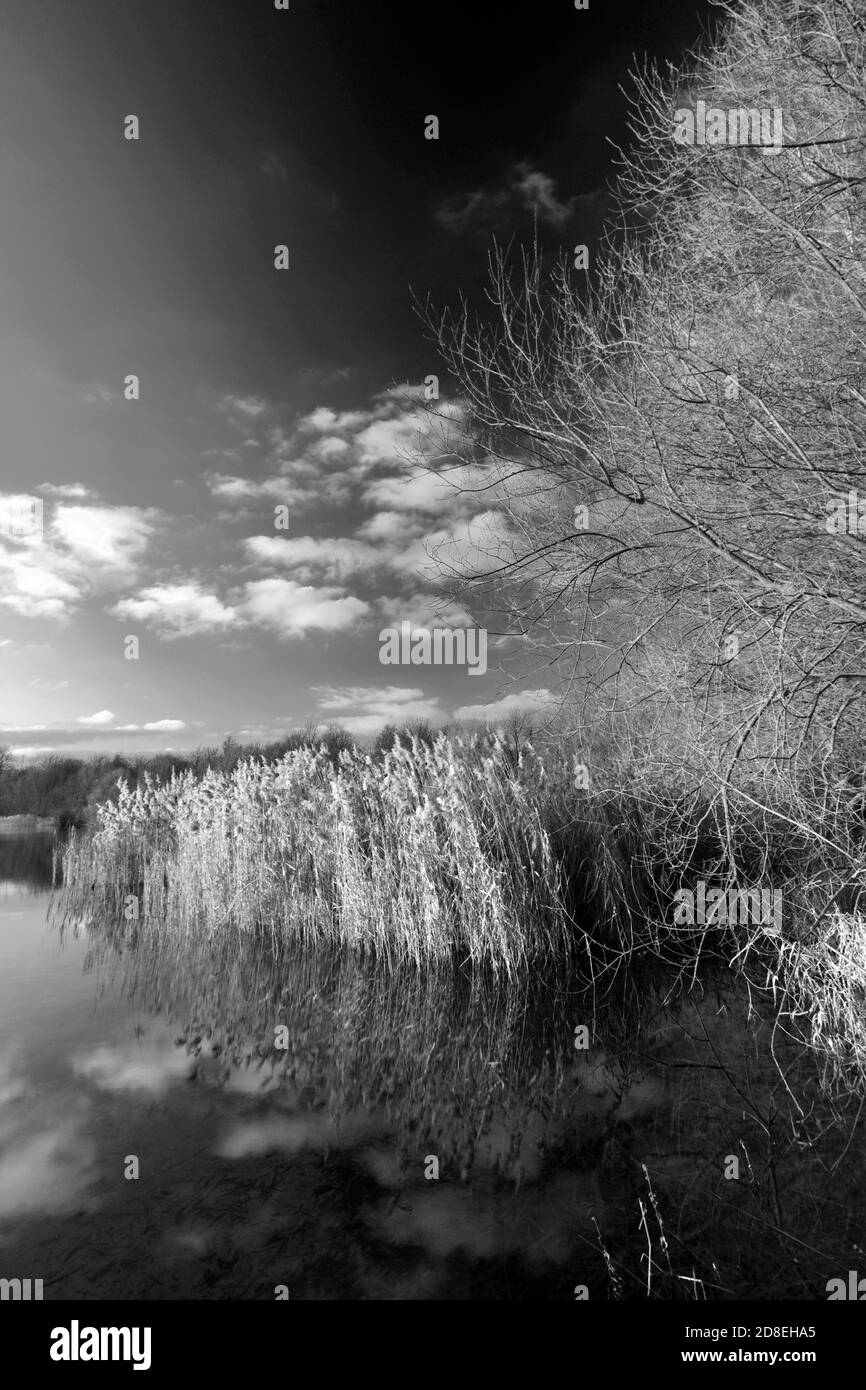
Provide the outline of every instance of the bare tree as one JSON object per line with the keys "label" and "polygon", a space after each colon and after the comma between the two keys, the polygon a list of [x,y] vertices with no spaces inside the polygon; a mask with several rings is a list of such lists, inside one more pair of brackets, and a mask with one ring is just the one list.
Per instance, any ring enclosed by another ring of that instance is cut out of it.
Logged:
{"label": "bare tree", "polygon": [[[509,594],[511,622],[544,662],[559,663],[579,709],[651,710],[704,755],[712,744],[723,781],[744,761],[774,778],[801,756],[860,757],[866,666],[866,392],[863,355],[866,278],[864,25],[846,0],[793,7],[780,0],[751,0],[731,14],[725,34],[689,75],[638,73],[633,148],[619,177],[620,227],[608,239],[593,285],[564,258],[548,276],[535,245],[517,263],[497,248],[491,256],[491,316],[428,311],[428,322],[465,399],[474,438],[500,466],[499,483],[509,496],[514,550],[475,583],[499,582]],[[699,98],[721,109],[778,108],[784,119],[784,149],[775,154],[738,144],[682,146],[673,140],[675,110]],[[851,493],[864,497],[862,524],[848,506]]]}

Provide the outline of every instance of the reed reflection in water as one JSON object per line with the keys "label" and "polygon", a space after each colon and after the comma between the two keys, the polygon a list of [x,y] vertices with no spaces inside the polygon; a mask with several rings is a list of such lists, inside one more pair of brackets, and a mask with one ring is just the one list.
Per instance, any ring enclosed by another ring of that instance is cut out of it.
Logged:
{"label": "reed reflection in water", "polygon": [[10,831],[0,825],[0,892],[20,894],[24,891],[35,894],[52,887],[55,838],[53,831],[35,833]]}
{"label": "reed reflection in water", "polygon": [[[750,1003],[748,982],[724,974],[683,988],[660,968],[622,974],[595,992],[577,977],[506,982],[475,971],[394,965],[350,950],[309,950],[239,933],[234,939],[144,930],[137,922],[89,924],[86,968],[115,979],[138,1013],[161,1014],[175,1025],[177,1047],[190,1056],[195,1084],[237,1099],[241,1108],[223,1114],[215,1153],[233,1165],[232,1191],[255,1190],[299,1159],[324,1161],[326,1209],[316,1217],[315,1249],[331,1252],[313,1281],[309,1257],[294,1271],[303,1297],[570,1297],[574,1285],[585,1284],[593,1297],[821,1296],[824,1282],[850,1250],[850,1212],[864,1155],[844,1099],[823,1100],[813,1058]],[[357,1256],[341,1266],[339,1251],[348,1241]],[[279,1245],[281,1226],[276,1216],[266,1239]],[[588,1029],[589,1048],[575,1047],[581,1025]],[[742,1170],[737,1182],[728,1180],[731,1155]],[[401,1268],[400,1293],[391,1282],[395,1260]]]}

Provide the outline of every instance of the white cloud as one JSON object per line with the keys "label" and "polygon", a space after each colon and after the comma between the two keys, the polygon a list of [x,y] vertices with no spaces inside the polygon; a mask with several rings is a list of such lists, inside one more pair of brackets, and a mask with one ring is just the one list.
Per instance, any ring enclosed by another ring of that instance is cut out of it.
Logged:
{"label": "white cloud", "polygon": [[59,504],[41,536],[0,537],[0,603],[25,617],[67,619],[89,595],[133,580],[154,531],[158,512],[132,507],[87,506]]}
{"label": "white cloud", "polygon": [[534,691],[526,691],[507,695],[491,703],[461,706],[454,711],[454,720],[462,721],[478,720],[493,723],[499,722],[516,713],[542,716],[550,714],[559,706],[560,700],[548,689],[539,689]]}
{"label": "white cloud", "polygon": [[[104,710],[92,715],[78,718],[73,724],[35,724],[26,726],[0,725],[0,736],[11,743],[11,751],[19,755],[32,755],[82,743],[89,744],[95,738],[114,738],[120,734],[138,734],[176,732],[190,727],[185,721],[178,719],[160,719],[143,724],[133,723],[116,724],[116,716],[110,711]],[[17,743],[19,739],[33,739],[38,736],[44,737],[49,733],[55,741],[51,744]]]}
{"label": "white cloud", "polygon": [[512,189],[526,210],[536,210],[542,219],[561,229],[571,216],[575,200],[573,197],[568,203],[563,203],[555,196],[555,180],[540,171],[533,169],[524,161],[516,166],[513,172]]}
{"label": "white cloud", "polygon": [[495,476],[491,469],[478,464],[457,464],[452,461],[437,470],[428,467],[382,476],[369,480],[364,486],[362,498],[365,503],[389,511],[412,511],[443,515],[456,513],[466,515],[480,507],[489,507],[490,490],[495,481]]}
{"label": "white cloud", "polygon": [[302,431],[320,433],[336,432],[354,430],[364,425],[369,420],[369,413],[360,410],[337,412],[327,407],[319,407],[300,420],[299,427]]}
{"label": "white cloud", "polygon": [[384,391],[375,396],[370,409],[338,412],[326,407],[319,407],[300,420],[298,426],[300,432],[328,436],[328,452],[340,453],[335,442],[346,436],[356,462],[363,471],[377,464],[404,464],[452,453],[466,439],[463,427],[464,409],[459,401],[439,401],[427,409],[422,402],[424,387],[407,383]]}
{"label": "white cloud", "polygon": [[268,402],[261,398],[252,396],[242,397],[228,394],[220,401],[220,409],[228,413],[239,413],[248,420],[255,420],[265,413],[269,409]]}
{"label": "white cloud", "polygon": [[235,610],[226,606],[218,596],[203,589],[196,581],[186,583],[158,584],[143,588],[137,597],[122,600],[109,610],[113,616],[144,623],[153,628],[166,638],[195,635],[208,632],[229,630],[237,624],[238,616]]}
{"label": "white cloud", "polygon": [[145,549],[153,530],[153,515],[135,507],[111,507],[62,505],[56,507],[51,527],[52,538],[62,544],[74,559],[85,565],[95,565],[115,571],[124,572],[131,570],[135,562]]}
{"label": "white cloud", "polygon": [[45,482],[36,486],[36,491],[52,498],[73,498],[82,499],[94,495],[83,483],[57,484]]}
{"label": "white cloud", "polygon": [[371,517],[358,528],[357,537],[366,541],[404,544],[407,538],[412,538],[424,529],[423,522],[396,511],[381,511]]}
{"label": "white cloud", "polygon": [[257,628],[273,631],[283,638],[299,637],[310,631],[335,632],[350,629],[371,611],[371,605],[335,586],[315,587],[278,577],[249,582],[224,601],[217,595],[204,589],[197,581],[151,586],[142,590],[138,596],[120,601],[109,611],[116,617],[145,623],[166,639]]}
{"label": "white cloud", "polygon": [[372,610],[370,604],[333,587],[316,588],[280,578],[269,578],[246,584],[246,595],[239,610],[247,621],[273,630],[283,637],[299,637],[310,631],[335,632],[350,630]]}
{"label": "white cloud", "polygon": [[449,574],[491,573],[509,559],[513,551],[507,517],[499,511],[486,511],[466,521],[456,521],[418,538],[391,561],[392,568],[401,572],[418,576],[441,577],[443,570]]}
{"label": "white cloud", "polygon": [[110,710],[104,709],[89,716],[79,717],[77,723],[84,725],[98,727],[113,724],[116,716]]}
{"label": "white cloud", "polygon": [[439,706],[439,697],[427,698],[421,689],[391,686],[383,688],[369,687],[312,687],[319,696],[319,709],[330,715],[328,722],[336,725],[357,736],[374,735],[389,723],[400,725],[420,718],[434,724],[445,723],[446,717]]}
{"label": "white cloud", "polygon": [[[290,430],[269,415],[262,421],[249,411],[244,424],[251,432],[245,443],[262,447],[264,470],[248,478],[235,453],[235,466],[228,471],[211,471],[204,481],[214,497],[238,504],[274,497],[298,511],[317,505],[329,508],[351,501],[362,501],[383,511],[424,512],[443,517],[472,514],[479,502],[462,496],[462,489],[487,486],[491,478],[484,468],[459,462],[460,452],[470,440],[465,430],[465,408],[460,400],[439,401],[427,408],[422,385],[405,384],[378,393],[368,408],[339,411],[322,405],[295,421]],[[221,403],[224,410],[237,399],[231,396]],[[209,449],[209,456],[231,458]],[[264,404],[252,399],[254,409]]]}
{"label": "white cloud", "polygon": [[413,630],[437,627],[462,628],[475,626],[475,621],[470,611],[459,603],[435,594],[418,592],[407,598],[394,598],[384,597],[379,600],[378,608],[382,618],[386,623],[397,625],[403,621],[409,621]]}
{"label": "white cloud", "polygon": [[345,456],[349,451],[350,445],[345,439],[334,436],[326,436],[318,441],[312,446],[311,451],[315,456],[325,461]]}
{"label": "white cloud", "polygon": [[382,568],[388,564],[390,553],[381,546],[374,546],[364,541],[347,538],[318,539],[308,535],[292,539],[273,536],[249,537],[244,543],[248,555],[255,561],[295,570],[305,579],[315,577],[340,583],[351,576]]}
{"label": "white cloud", "polygon": [[566,202],[560,201],[555,192],[556,184],[552,178],[523,161],[511,167],[505,186],[491,190],[476,190],[445,201],[436,210],[435,217],[440,226],[454,233],[470,230],[492,232],[513,222],[516,212],[535,212],[541,222],[546,222],[561,231],[573,216],[578,205],[585,203],[585,197],[573,196]]}
{"label": "white cloud", "polygon": [[64,565],[63,557],[27,546],[14,549],[8,545],[0,551],[0,604],[27,618],[49,618],[66,619],[86,594],[86,584],[83,576],[75,575],[76,583],[56,571]]}
{"label": "white cloud", "polygon": [[349,687],[315,686],[312,690],[320,696],[318,703],[322,710],[339,710],[349,706],[386,704],[390,707],[403,704],[412,704],[424,698],[423,689],[395,686],[383,687],[365,687],[361,686]]}
{"label": "white cloud", "polygon": [[229,500],[243,500],[247,498],[274,498],[285,502],[289,500],[290,487],[287,478],[280,476],[268,477],[260,480],[216,473],[209,473],[205,478],[206,485],[213,496]]}
{"label": "white cloud", "polygon": [[422,411],[413,410],[404,412],[391,418],[375,420],[354,435],[359,461],[363,464],[388,463],[398,460],[412,461],[421,457],[422,443],[428,435],[427,418]]}

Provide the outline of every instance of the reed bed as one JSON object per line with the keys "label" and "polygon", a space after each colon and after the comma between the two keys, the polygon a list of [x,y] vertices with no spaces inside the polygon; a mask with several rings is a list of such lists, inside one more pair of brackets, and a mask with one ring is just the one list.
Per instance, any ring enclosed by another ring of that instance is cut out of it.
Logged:
{"label": "reed bed", "polygon": [[418,740],[399,742],[380,760],[346,749],[335,764],[324,749],[298,748],[273,765],[249,760],[230,772],[187,773],[131,791],[122,782],[117,802],[99,805],[95,830],[71,836],[64,854],[65,911],[87,919],[95,915],[136,920],[145,928],[214,935],[226,931],[271,935],[274,939],[369,948],[389,960],[423,962],[454,957],[514,976],[527,961],[570,959],[574,934],[565,904],[561,869],[553,855],[537,793],[545,771],[530,749],[514,763],[501,741],[460,747],[442,737],[432,747]]}
{"label": "reed bed", "polygon": [[[354,749],[301,746],[274,762],[250,758],[230,770],[183,773],[131,789],[121,781],[117,800],[99,805],[94,827],[71,835],[62,854],[64,891],[56,910],[64,920],[127,922],[135,931],[210,939],[258,935],[277,943],[360,949],[392,965],[455,962],[514,978],[532,964],[559,976],[576,966],[595,985],[639,958],[652,959],[692,979],[705,956],[745,974],[754,988],[771,993],[792,1031],[827,1060],[827,1083],[861,1088],[866,1080],[866,942],[861,900],[866,861],[859,817],[843,799],[829,817],[827,791],[808,800],[792,781],[761,811],[748,796],[723,800],[705,788],[648,776],[599,780],[593,792],[575,791],[561,757],[548,769],[528,742],[518,753],[501,738],[452,739],[442,736],[433,743],[405,737],[379,758]],[[784,893],[783,927],[777,936],[755,921],[717,928],[673,923],[673,893],[700,880],[724,886],[759,883]],[[833,842],[811,828],[836,825]]]}

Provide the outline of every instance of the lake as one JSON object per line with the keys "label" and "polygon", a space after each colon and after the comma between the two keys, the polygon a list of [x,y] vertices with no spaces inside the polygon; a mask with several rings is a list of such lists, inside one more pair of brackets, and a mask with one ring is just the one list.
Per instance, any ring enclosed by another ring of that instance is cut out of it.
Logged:
{"label": "lake", "polygon": [[857,1095],[824,1096],[820,1063],[780,1029],[769,996],[727,970],[686,982],[659,967],[599,981],[552,979],[505,982],[455,969],[418,970],[341,951],[304,950],[244,938],[153,940],[134,922],[84,928],[50,913],[53,835],[39,832],[0,835],[0,1277],[43,1279],[45,1299],[275,1299],[497,1299],[752,1297],[824,1298],[826,1281],[861,1263],[864,1156]]}

